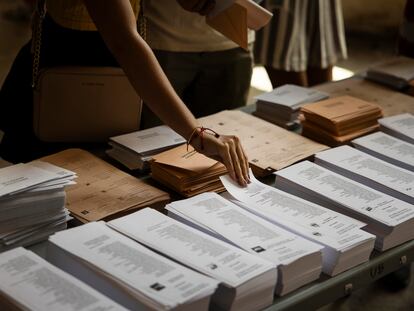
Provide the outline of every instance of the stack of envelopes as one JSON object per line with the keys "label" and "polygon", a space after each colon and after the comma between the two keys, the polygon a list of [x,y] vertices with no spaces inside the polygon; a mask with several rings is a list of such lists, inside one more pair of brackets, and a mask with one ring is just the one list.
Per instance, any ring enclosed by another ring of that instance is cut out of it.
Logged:
{"label": "stack of envelopes", "polygon": [[257,100],[256,105],[256,111],[252,114],[267,121],[288,129],[294,128],[298,123],[299,110],[304,104],[319,101],[329,97],[328,93],[321,92],[316,90],[289,84],[287,84],[274,89],[273,91],[261,94],[254,98]]}
{"label": "stack of envelopes", "polygon": [[131,170],[144,170],[149,169],[149,163],[154,155],[181,144],[185,143],[185,139],[167,126],[163,125],[122,135],[111,137],[109,143],[112,147],[112,149],[105,151],[108,155],[118,161]]}
{"label": "stack of envelopes", "polygon": [[152,177],[156,180],[186,197],[190,197],[207,191],[222,192],[224,189],[219,177],[227,172],[224,165],[217,161],[209,158],[197,152],[191,148],[187,149],[187,145],[182,145],[154,156],[153,157],[154,160],[151,164]]}
{"label": "stack of envelopes", "polygon": [[303,114],[302,127],[303,125],[303,135],[331,146],[335,146],[347,143],[355,138],[377,130],[379,126],[377,121],[382,115],[382,110],[378,105],[356,98],[349,96],[342,96],[306,105],[300,109]]}
{"label": "stack of envelopes", "polygon": [[44,162],[36,161],[26,164],[19,164],[0,169],[0,251],[12,248],[18,246],[26,246],[46,239],[51,234],[55,232],[66,228],[67,221],[71,219],[68,212],[65,207],[65,187],[74,183],[72,179],[76,178],[76,174],[72,172]]}

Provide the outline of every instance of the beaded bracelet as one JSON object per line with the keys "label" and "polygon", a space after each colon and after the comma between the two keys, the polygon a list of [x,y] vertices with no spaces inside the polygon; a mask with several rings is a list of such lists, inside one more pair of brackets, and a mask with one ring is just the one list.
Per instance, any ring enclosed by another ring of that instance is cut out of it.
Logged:
{"label": "beaded bracelet", "polygon": [[202,126],[200,127],[198,127],[194,128],[188,140],[187,141],[187,150],[188,152],[188,148],[195,135],[197,134],[198,137],[200,137],[200,144],[201,150],[204,150],[204,142],[203,135],[204,137],[204,132],[209,132],[214,135],[215,138],[219,138],[220,136],[218,133],[213,130],[209,128],[206,128]]}

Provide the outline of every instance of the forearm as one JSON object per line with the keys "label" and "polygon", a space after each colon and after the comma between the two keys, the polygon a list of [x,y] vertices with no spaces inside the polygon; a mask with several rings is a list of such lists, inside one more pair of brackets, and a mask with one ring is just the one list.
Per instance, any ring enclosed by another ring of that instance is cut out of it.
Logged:
{"label": "forearm", "polygon": [[125,72],[134,88],[148,106],[164,123],[168,125],[184,137],[188,139],[193,129],[197,126],[197,122],[192,114],[177,95],[163,72],[150,48],[140,36],[137,31],[136,21],[128,0],[84,0],[89,12],[95,23],[103,39]]}
{"label": "forearm", "polygon": [[[135,16],[128,0],[83,0],[94,22],[107,45],[127,75],[134,88],[154,113],[158,115],[161,120],[187,139],[189,139],[194,129],[198,125],[195,118],[176,94],[163,72],[151,50],[137,32]],[[248,165],[247,158],[237,137],[224,135],[214,136],[206,134],[203,138],[193,140],[193,145],[199,152],[223,162],[226,166],[232,178],[238,181],[240,185],[246,185],[248,178]],[[207,0],[191,0],[198,5],[190,7],[206,12],[212,8],[203,4]]]}
{"label": "forearm", "polygon": [[128,77],[134,88],[153,112],[166,124],[172,128],[178,133],[187,139],[193,130],[198,124],[195,118],[176,93],[165,75],[151,50],[145,42],[137,34],[135,37],[125,41],[124,46],[115,47],[111,50]]}

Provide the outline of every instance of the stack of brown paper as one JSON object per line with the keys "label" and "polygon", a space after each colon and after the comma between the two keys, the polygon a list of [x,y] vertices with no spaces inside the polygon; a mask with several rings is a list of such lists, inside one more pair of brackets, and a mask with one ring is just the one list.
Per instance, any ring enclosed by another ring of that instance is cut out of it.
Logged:
{"label": "stack of brown paper", "polygon": [[207,18],[206,21],[208,25],[215,29],[234,42],[244,49],[248,51],[248,38],[247,17],[247,13],[246,9],[241,6],[237,4],[233,4],[232,6],[224,11],[213,18]]}
{"label": "stack of brown paper", "polygon": [[342,96],[306,105],[300,109],[303,115],[302,121],[303,131],[303,135],[326,144],[333,146],[337,146],[348,142],[355,138],[377,130],[379,126],[377,120],[383,115],[381,109],[378,105],[356,98],[349,96]]}
{"label": "stack of brown paper", "polygon": [[207,16],[206,23],[246,50],[248,50],[248,29],[258,30],[267,24],[273,16],[272,13],[263,8],[251,0],[235,0],[231,1],[227,0],[222,3],[216,3],[216,9]]}
{"label": "stack of brown paper", "polygon": [[156,180],[186,197],[190,197],[208,191],[221,192],[225,190],[219,178],[219,177],[227,173],[226,169],[224,165],[197,152],[190,147],[188,152],[186,145],[182,145],[154,156],[151,165],[152,177]]}
{"label": "stack of brown paper", "polygon": [[59,166],[75,172],[78,176],[76,185],[70,186],[66,189],[67,197],[67,207],[73,216],[82,222],[87,222],[101,220],[111,220],[145,207],[151,207],[159,209],[163,208],[170,198],[169,194],[154,187],[136,178],[121,171],[86,151],[78,149],[69,149],[53,155],[42,158],[42,160]]}
{"label": "stack of brown paper", "polygon": [[320,151],[328,149],[329,147],[315,142],[295,133],[243,112],[235,110],[236,111],[224,111],[199,119],[199,124],[205,127],[212,128],[220,134],[233,134],[238,136],[248,157],[251,167],[256,176],[263,176],[271,174],[273,171],[281,169],[299,161],[307,158]]}
{"label": "stack of brown paper", "polygon": [[355,76],[351,78],[338,81],[321,84],[312,88],[328,93],[332,97],[336,97],[346,95],[352,96],[379,105],[383,112],[384,116],[391,116],[403,113],[410,113],[414,114],[414,98],[399,92],[394,91],[389,88],[379,84]]}

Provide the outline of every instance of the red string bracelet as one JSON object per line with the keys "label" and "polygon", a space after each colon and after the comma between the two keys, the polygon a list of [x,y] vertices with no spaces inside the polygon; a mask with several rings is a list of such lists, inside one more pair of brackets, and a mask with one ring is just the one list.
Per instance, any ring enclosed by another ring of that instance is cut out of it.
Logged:
{"label": "red string bracelet", "polygon": [[200,137],[200,144],[201,150],[204,150],[204,141],[203,136],[204,138],[204,132],[209,132],[214,135],[215,138],[219,138],[220,136],[218,133],[213,130],[209,128],[206,128],[202,126],[200,127],[198,127],[194,128],[188,140],[187,141],[187,150],[188,152],[188,148],[195,135],[197,134],[198,137]]}

